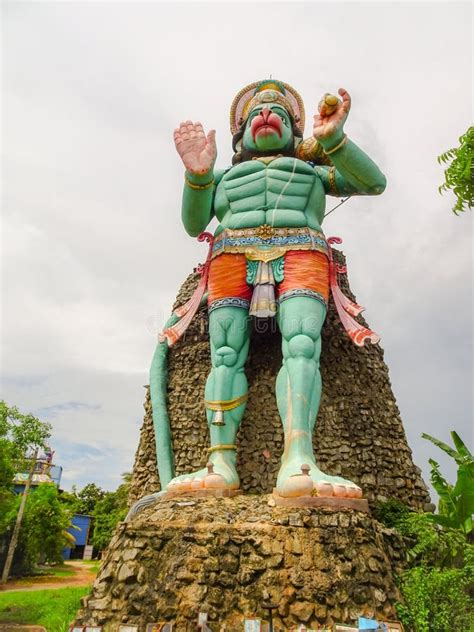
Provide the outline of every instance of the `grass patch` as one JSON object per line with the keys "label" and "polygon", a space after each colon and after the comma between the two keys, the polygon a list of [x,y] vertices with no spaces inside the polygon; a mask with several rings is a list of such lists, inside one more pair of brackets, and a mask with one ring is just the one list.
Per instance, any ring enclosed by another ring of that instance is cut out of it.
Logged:
{"label": "grass patch", "polygon": [[67,577],[76,575],[76,570],[71,566],[66,563],[52,566],[42,566],[38,567],[38,571],[31,577],[49,577],[47,578],[56,577]]}
{"label": "grass patch", "polygon": [[76,575],[76,571],[74,568],[70,567],[66,564],[58,566],[51,567],[47,570],[45,574],[49,577],[53,576],[54,577],[68,577]]}
{"label": "grass patch", "polygon": [[92,560],[82,560],[82,562],[88,566],[89,566],[90,570],[93,572],[97,573],[99,569],[101,564],[101,560],[94,559]]}
{"label": "grass patch", "polygon": [[34,624],[45,626],[48,632],[63,632],[67,630],[80,606],[80,598],[89,593],[90,587],[81,587],[41,590],[25,592],[19,591],[0,593],[0,623],[11,623]]}
{"label": "grass patch", "polygon": [[41,566],[36,569],[33,574],[25,576],[19,578],[15,578],[15,582],[21,585],[33,585],[51,582],[58,579],[76,576],[76,571],[73,567],[63,564],[64,565],[50,566]]}

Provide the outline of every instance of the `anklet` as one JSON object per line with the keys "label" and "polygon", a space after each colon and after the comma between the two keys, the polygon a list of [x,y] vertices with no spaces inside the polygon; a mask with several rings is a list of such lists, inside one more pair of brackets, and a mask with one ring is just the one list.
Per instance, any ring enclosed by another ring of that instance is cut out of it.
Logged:
{"label": "anklet", "polygon": [[209,448],[208,451],[210,453],[220,450],[237,450],[237,446],[233,444],[220,444]]}

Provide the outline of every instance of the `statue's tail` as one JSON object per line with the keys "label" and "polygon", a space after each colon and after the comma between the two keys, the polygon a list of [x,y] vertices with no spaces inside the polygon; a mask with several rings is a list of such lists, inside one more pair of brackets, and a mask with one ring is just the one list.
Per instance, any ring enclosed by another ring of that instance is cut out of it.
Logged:
{"label": "statue's tail", "polygon": [[198,241],[209,243],[207,258],[205,263],[198,266],[196,270],[201,277],[192,297],[183,305],[175,310],[164,326],[164,330],[159,336],[159,341],[155,351],[150,369],[150,392],[158,474],[162,491],[142,498],[132,506],[126,520],[130,519],[144,507],[155,503],[159,498],[175,475],[174,462],[170,424],[167,406],[167,392],[168,370],[167,363],[168,349],[182,337],[198,310],[207,303],[207,281],[212,254],[213,238],[212,234],[204,232],[198,236]]}
{"label": "statue's tail", "polygon": [[[167,406],[167,382],[168,372],[167,368],[168,344],[166,340],[157,343],[150,370],[150,393],[152,408],[152,414],[155,437],[156,457],[161,488],[163,491],[174,476],[174,458],[171,439],[170,425]],[[164,327],[171,327],[180,319],[174,312]]]}
{"label": "statue's tail", "polygon": [[[167,406],[167,381],[168,376],[167,359],[170,342],[163,336],[157,345],[153,358],[150,370],[150,393],[152,408],[152,414],[155,437],[156,457],[161,489],[164,490],[170,481],[175,476],[174,465],[174,457],[172,445],[170,424]],[[165,325],[165,331],[170,329],[181,320],[180,310],[175,310]],[[207,292],[203,292],[194,312],[207,304]]]}

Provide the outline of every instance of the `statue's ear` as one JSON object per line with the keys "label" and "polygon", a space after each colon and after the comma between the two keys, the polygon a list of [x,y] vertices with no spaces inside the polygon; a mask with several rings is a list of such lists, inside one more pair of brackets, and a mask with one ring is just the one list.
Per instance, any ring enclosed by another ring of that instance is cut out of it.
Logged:
{"label": "statue's ear", "polygon": [[238,140],[235,146],[235,149],[236,153],[239,152],[241,152],[242,148],[242,139],[239,139],[239,142]]}
{"label": "statue's ear", "polygon": [[295,136],[294,137],[294,145],[295,151],[297,148],[301,143],[303,139],[301,137]]}

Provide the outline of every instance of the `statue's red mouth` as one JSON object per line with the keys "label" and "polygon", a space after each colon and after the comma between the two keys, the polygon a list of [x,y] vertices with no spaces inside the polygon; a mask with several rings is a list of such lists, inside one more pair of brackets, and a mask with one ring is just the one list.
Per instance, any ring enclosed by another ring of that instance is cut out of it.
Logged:
{"label": "statue's red mouth", "polygon": [[266,136],[276,132],[281,139],[282,135],[282,123],[281,118],[268,109],[264,109],[261,113],[254,118],[251,123],[251,129],[252,137],[255,143],[257,135],[262,136]]}

